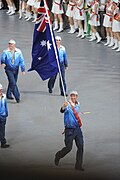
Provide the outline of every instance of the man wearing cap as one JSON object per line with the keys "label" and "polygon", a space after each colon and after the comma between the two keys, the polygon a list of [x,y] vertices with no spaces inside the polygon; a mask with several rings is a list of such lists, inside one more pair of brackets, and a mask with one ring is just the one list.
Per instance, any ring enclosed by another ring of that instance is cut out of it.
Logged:
{"label": "man wearing cap", "polygon": [[3,87],[0,83],[0,136],[1,148],[8,148],[9,146],[7,143],[5,136],[5,131],[6,119],[8,115],[8,110],[7,106],[6,95],[2,93]]}
{"label": "man wearing cap", "polygon": [[16,48],[16,42],[14,40],[10,40],[8,44],[8,48],[7,49],[3,51],[1,58],[1,64],[4,69],[8,79],[8,85],[7,94],[6,94],[8,99],[14,99],[12,96],[13,93],[14,96],[18,104],[20,101],[20,93],[17,86],[17,81],[18,77],[19,67],[20,65],[22,73],[25,74],[25,66],[24,59],[22,53],[20,49]]}
{"label": "man wearing cap", "polygon": [[[63,85],[62,87],[61,77],[60,76],[59,84],[60,88],[61,96],[64,96],[64,91],[65,91],[66,94],[66,86],[65,73],[65,69],[69,68],[68,67],[68,62],[66,52],[65,47],[61,45],[61,37],[59,36],[57,36],[55,37],[58,50],[59,56],[59,62],[61,73],[63,84]],[[54,86],[57,75],[56,73],[56,75],[50,78],[48,82],[48,85],[49,93],[52,93],[52,90]],[[63,91],[63,86],[65,87],[64,88],[64,89]]]}
{"label": "man wearing cap", "polygon": [[82,132],[81,129],[82,123],[80,118],[78,114],[80,110],[80,103],[76,100],[78,99],[78,95],[77,91],[72,91],[70,94],[70,100],[64,103],[60,110],[61,113],[64,113],[64,121],[65,131],[64,129],[65,137],[65,147],[56,153],[55,158],[55,165],[58,166],[60,159],[64,157],[66,155],[72,150],[73,141],[74,139],[77,147],[76,159],[75,168],[75,169],[80,171],[84,171],[83,166],[82,168],[83,156],[83,145],[84,145]]}

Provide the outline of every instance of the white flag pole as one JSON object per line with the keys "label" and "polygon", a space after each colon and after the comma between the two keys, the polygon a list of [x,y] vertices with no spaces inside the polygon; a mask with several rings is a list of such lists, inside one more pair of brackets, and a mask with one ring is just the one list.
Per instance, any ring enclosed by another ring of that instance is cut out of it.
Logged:
{"label": "white flag pole", "polygon": [[53,44],[54,49],[57,62],[59,72],[62,86],[64,95],[65,101],[67,101],[65,90],[62,77],[60,66],[57,52],[56,45],[54,39],[52,28],[52,25],[50,21],[50,17],[48,13],[48,7],[46,1],[47,0],[43,0],[44,2],[45,7],[48,20],[50,29],[51,36]]}

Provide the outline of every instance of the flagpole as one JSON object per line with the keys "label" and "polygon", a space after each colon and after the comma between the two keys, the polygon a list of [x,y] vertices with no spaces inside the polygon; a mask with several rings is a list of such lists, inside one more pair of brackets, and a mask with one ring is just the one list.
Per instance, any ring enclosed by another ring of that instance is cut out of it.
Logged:
{"label": "flagpole", "polygon": [[49,16],[48,11],[47,12],[48,7],[46,1],[47,0],[43,0],[44,2],[45,7],[47,16],[48,18],[49,25],[50,29],[51,35],[52,40],[54,49],[57,62],[59,72],[62,86],[64,95],[65,101],[67,101],[67,99],[64,86],[61,72],[60,67],[58,56],[56,47],[53,34],[52,29],[52,28]]}

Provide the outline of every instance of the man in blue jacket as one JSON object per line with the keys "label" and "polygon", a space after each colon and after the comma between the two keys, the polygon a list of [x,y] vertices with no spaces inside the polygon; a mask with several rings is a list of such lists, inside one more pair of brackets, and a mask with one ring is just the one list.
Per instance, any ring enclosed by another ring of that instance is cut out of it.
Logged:
{"label": "man in blue jacket", "polygon": [[[66,94],[66,89],[67,89],[66,85],[65,74],[65,69],[69,68],[68,67],[68,62],[65,48],[62,44],[61,46],[61,37],[59,36],[57,36],[55,37],[58,50],[59,56],[59,62],[61,74],[61,76],[63,77],[60,77],[59,82],[60,90],[61,94],[59,95],[64,96],[64,90]],[[56,73],[56,75],[51,77],[48,82],[48,85],[49,93],[52,93],[52,90],[54,86],[57,75]],[[64,89],[63,91],[63,87],[64,85]],[[63,79],[61,81],[61,78]],[[62,83],[63,80],[63,85],[62,84]],[[60,75],[60,73],[58,74]],[[67,94],[66,95],[67,97]]]}
{"label": "man in blue jacket", "polygon": [[81,129],[82,122],[81,121],[78,114],[80,110],[80,103],[77,101],[78,95],[77,91],[72,91],[70,94],[70,100],[64,103],[60,110],[61,113],[64,113],[64,120],[65,132],[64,130],[65,136],[65,147],[61,150],[56,153],[55,158],[55,165],[58,166],[60,159],[64,157],[66,155],[72,150],[73,141],[74,139],[77,147],[76,159],[75,168],[77,170],[84,171],[83,166],[82,168],[83,158],[83,145],[84,145],[82,132]]}
{"label": "man in blue jacket", "polygon": [[19,90],[17,86],[17,81],[18,77],[19,67],[20,65],[22,73],[25,74],[25,66],[24,59],[22,53],[20,49],[16,48],[16,42],[14,40],[10,40],[8,44],[8,48],[7,49],[3,51],[1,58],[1,64],[5,70],[6,76],[7,74],[8,81],[8,85],[7,94],[6,94],[8,99],[15,99],[12,97],[12,93],[13,94],[18,104],[20,101],[20,94]]}
{"label": "man in blue jacket", "polygon": [[6,95],[2,93],[3,88],[1,84],[0,85],[0,136],[1,148],[8,148],[9,147],[9,143],[8,145],[5,137],[5,131],[6,119],[8,115],[8,110],[7,106]]}

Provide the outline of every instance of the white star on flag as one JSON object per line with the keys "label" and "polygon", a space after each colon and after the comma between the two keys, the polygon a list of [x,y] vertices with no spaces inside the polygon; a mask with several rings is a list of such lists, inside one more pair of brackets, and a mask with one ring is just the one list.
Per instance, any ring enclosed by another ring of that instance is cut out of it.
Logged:
{"label": "white star on flag", "polygon": [[38,56],[38,60],[41,60],[43,58],[39,57]]}
{"label": "white star on flag", "polygon": [[45,45],[47,44],[45,40],[42,40],[41,43],[42,48],[43,46],[47,46]]}
{"label": "white star on flag", "polygon": [[52,45],[49,41],[48,39],[47,43],[47,47],[48,51],[50,50]]}

